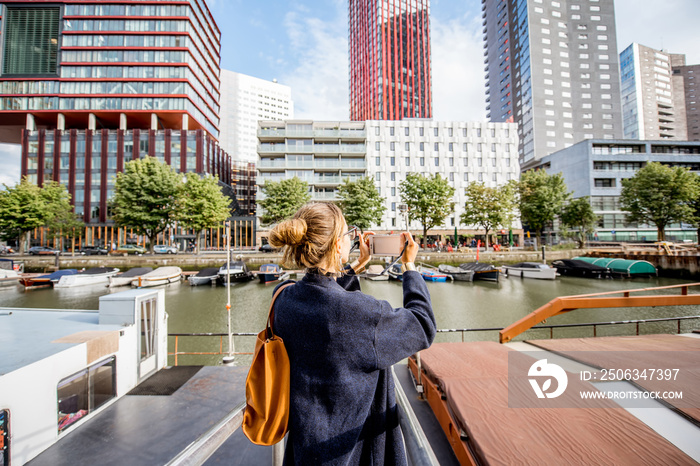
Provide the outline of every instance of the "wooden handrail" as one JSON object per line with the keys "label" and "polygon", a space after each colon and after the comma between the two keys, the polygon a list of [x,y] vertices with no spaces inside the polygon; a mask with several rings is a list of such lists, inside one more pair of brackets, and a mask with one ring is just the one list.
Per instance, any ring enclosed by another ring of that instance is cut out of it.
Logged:
{"label": "wooden handrail", "polygon": [[[633,307],[649,307],[683,305],[700,305],[700,294],[688,294],[688,287],[700,286],[700,282],[683,285],[678,285],[630,290],[623,290],[608,292],[560,297],[554,299],[499,332],[499,342],[507,343],[517,336],[549,318],[558,315],[578,309]],[[681,295],[654,295],[632,296],[630,294],[645,291],[653,291],[673,288],[681,288]],[[620,294],[624,296],[609,296]]]}

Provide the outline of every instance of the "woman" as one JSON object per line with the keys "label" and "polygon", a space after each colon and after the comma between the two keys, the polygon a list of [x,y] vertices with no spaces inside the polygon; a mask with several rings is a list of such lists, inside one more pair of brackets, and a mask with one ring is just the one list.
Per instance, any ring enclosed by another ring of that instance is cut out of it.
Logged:
{"label": "woman", "polygon": [[[393,308],[389,303],[361,293],[357,275],[369,261],[368,233],[362,234],[356,227],[348,228],[340,209],[332,203],[310,203],[302,207],[292,218],[277,225],[271,232],[269,240],[273,247],[284,247],[284,262],[306,268],[307,272],[302,280],[282,291],[275,304],[274,330],[283,340],[289,355],[291,368],[291,391],[289,432],[284,461],[286,465],[333,464],[406,464],[406,456],[398,420],[391,365],[431,345],[436,329],[429,294],[424,281],[413,264],[419,248],[409,233],[402,233],[407,245],[401,259],[404,267],[403,282],[404,308]],[[345,268],[341,265],[347,262],[352,242],[358,236],[360,240],[360,259]]]}

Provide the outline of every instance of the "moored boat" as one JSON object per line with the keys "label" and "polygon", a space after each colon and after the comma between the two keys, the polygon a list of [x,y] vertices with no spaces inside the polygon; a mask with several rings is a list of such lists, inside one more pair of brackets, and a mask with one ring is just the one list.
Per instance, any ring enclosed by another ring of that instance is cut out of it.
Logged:
{"label": "moored boat", "polygon": [[21,277],[20,273],[13,270],[9,270],[0,268],[0,287],[16,285]]}
{"label": "moored boat", "polygon": [[438,271],[445,274],[449,275],[456,281],[467,281],[471,282],[474,278],[474,271],[470,270],[465,270],[458,267],[445,264],[440,264],[438,267]]}
{"label": "moored boat", "polygon": [[499,269],[492,265],[493,264],[474,262],[460,264],[459,268],[465,270],[474,272],[473,280],[479,280],[498,281],[500,272],[499,273]]}
{"label": "moored boat", "polygon": [[28,289],[47,287],[51,287],[60,280],[62,276],[77,274],[79,270],[75,269],[63,269],[47,274],[38,276],[21,278],[19,282]]}
{"label": "moored boat", "polygon": [[191,286],[195,286],[211,284],[217,280],[218,275],[220,268],[206,268],[201,270],[196,274],[188,277],[188,281]]}
{"label": "moored boat", "polygon": [[388,277],[389,276],[390,280],[393,280],[402,281],[402,274],[403,274],[401,265],[399,264],[395,264],[391,266],[387,272]]}
{"label": "moored boat", "polygon": [[556,279],[557,273],[557,268],[552,268],[547,264],[532,262],[522,262],[517,264],[501,266],[508,277],[512,276],[514,277],[553,280]]}
{"label": "moored boat", "polygon": [[560,275],[575,276],[589,278],[611,278],[611,272],[609,268],[593,264],[582,260],[572,259],[561,259],[552,262],[552,266],[555,267]]}
{"label": "moored boat", "polygon": [[259,281],[264,284],[278,280],[280,280],[283,275],[283,269],[277,264],[271,263],[269,264],[265,264],[261,266],[257,274]]}
{"label": "moored boat", "polygon": [[230,282],[243,282],[251,280],[255,277],[243,261],[235,261],[227,265],[225,262],[218,270],[218,277],[217,279],[218,283],[225,285],[227,280],[226,275],[230,275]]}
{"label": "moored boat", "polygon": [[612,273],[617,276],[628,277],[640,277],[657,276],[657,269],[650,262],[642,260],[632,260],[613,258],[601,258],[580,256],[573,259],[580,260],[600,266],[609,268]]}
{"label": "moored boat", "polygon": [[131,282],[132,286],[141,288],[164,285],[179,281],[182,274],[182,270],[180,267],[172,266],[167,266],[165,267],[160,267],[148,273],[138,277]]}
{"label": "moored boat", "polygon": [[105,284],[109,283],[109,278],[115,275],[119,272],[119,268],[107,267],[98,267],[96,268],[91,268],[76,274],[62,276],[54,286],[54,288],[67,288],[92,285]]}
{"label": "moored boat", "polygon": [[147,273],[151,272],[154,269],[151,267],[138,267],[130,269],[124,273],[109,277],[109,283],[108,287],[129,286],[134,279]]}
{"label": "moored boat", "polygon": [[417,266],[416,269],[421,275],[425,281],[440,282],[446,282],[449,277],[452,281],[452,277],[438,271],[438,269],[423,264]]}
{"label": "moored boat", "polygon": [[390,279],[387,273],[382,273],[385,269],[380,265],[374,264],[376,265],[370,265],[367,270],[361,275],[366,279],[374,281],[386,281]]}

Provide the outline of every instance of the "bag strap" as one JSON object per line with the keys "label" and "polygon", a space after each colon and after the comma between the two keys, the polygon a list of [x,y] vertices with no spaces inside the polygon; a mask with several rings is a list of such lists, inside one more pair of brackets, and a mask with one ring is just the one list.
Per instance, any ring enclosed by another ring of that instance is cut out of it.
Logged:
{"label": "bag strap", "polygon": [[277,298],[284,289],[290,286],[295,284],[297,282],[292,282],[283,285],[279,287],[273,296],[270,306],[266,328],[266,333],[268,340],[274,336],[273,330],[274,312],[274,304]]}

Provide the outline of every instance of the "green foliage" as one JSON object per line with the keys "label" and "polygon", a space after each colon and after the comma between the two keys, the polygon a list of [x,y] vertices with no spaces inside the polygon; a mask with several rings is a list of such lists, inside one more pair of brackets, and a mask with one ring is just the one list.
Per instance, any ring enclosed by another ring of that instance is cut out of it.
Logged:
{"label": "green foliage", "polygon": [[204,229],[219,227],[230,215],[230,200],[222,192],[218,182],[218,178],[210,175],[202,177],[195,173],[187,173],[185,183],[180,184],[179,202],[180,206],[174,217],[185,229],[192,229],[196,231],[196,253],[199,249],[199,240]]}
{"label": "green foliage", "polygon": [[132,228],[139,234],[146,235],[149,239],[151,252],[158,234],[163,231],[175,220],[179,205],[178,198],[181,191],[181,175],[177,173],[169,166],[152,157],[141,158],[125,163],[124,172],[117,174],[115,185],[115,194],[112,200],[112,206],[113,218],[118,225],[128,228]]}
{"label": "green foliage", "polygon": [[696,195],[692,198],[688,204],[692,211],[692,224],[696,227],[698,236],[698,243],[700,243],[700,175],[693,174],[693,182],[695,183]]}
{"label": "green foliage", "polygon": [[514,193],[511,185],[504,185],[500,187],[487,187],[484,183],[474,182],[469,184],[465,191],[467,199],[464,206],[465,211],[460,218],[463,223],[470,225],[477,225],[485,230],[486,242],[486,246],[488,249],[488,235],[490,231],[498,227],[509,228],[512,223],[514,215]]}
{"label": "green foliage", "polygon": [[17,239],[20,246],[20,253],[24,252],[24,243],[21,238],[33,229],[51,225],[59,218],[70,215],[72,208],[70,204],[70,196],[65,187],[55,182],[48,182],[41,188],[29,182],[26,177],[13,187],[3,185],[5,189],[0,192],[0,234],[4,240]]}
{"label": "green foliage", "polygon": [[563,224],[568,227],[577,229],[575,236],[580,249],[584,247],[586,235],[594,230],[599,218],[593,211],[588,196],[577,198],[570,201],[563,209],[560,217]]}
{"label": "green foliage", "polygon": [[649,162],[631,178],[622,180],[622,189],[620,199],[622,209],[628,212],[627,218],[628,222],[651,223],[657,227],[658,241],[663,241],[665,237],[665,227],[672,222],[690,221],[694,218],[693,210],[689,204],[698,196],[698,187],[694,177],[687,169],[680,167],[669,167],[656,162]]}
{"label": "green foliage", "polygon": [[423,227],[423,238],[427,238],[427,231],[438,225],[442,225],[446,217],[453,212],[455,203],[453,200],[455,189],[449,185],[449,182],[438,174],[431,176],[426,176],[414,173],[408,173],[405,181],[400,182],[400,196],[403,203],[407,204],[409,210],[408,213],[410,221],[419,220]]}
{"label": "green foliage", "polygon": [[311,197],[309,193],[308,183],[302,181],[297,177],[276,182],[267,181],[264,185],[260,186],[260,190],[266,197],[258,203],[264,211],[260,218],[262,226],[267,226],[279,222],[292,216],[298,209],[309,201]]}
{"label": "green foliage", "polygon": [[343,184],[338,187],[339,206],[343,212],[348,225],[353,225],[357,226],[363,230],[369,229],[372,224],[380,224],[383,214],[386,209],[384,204],[385,199],[380,196],[372,178],[365,177],[353,182],[346,179]]}
{"label": "green foliage", "polygon": [[560,213],[565,203],[570,197],[562,173],[550,175],[543,170],[531,170],[522,174],[518,184],[519,206],[522,221],[540,237],[544,227],[553,222]]}

